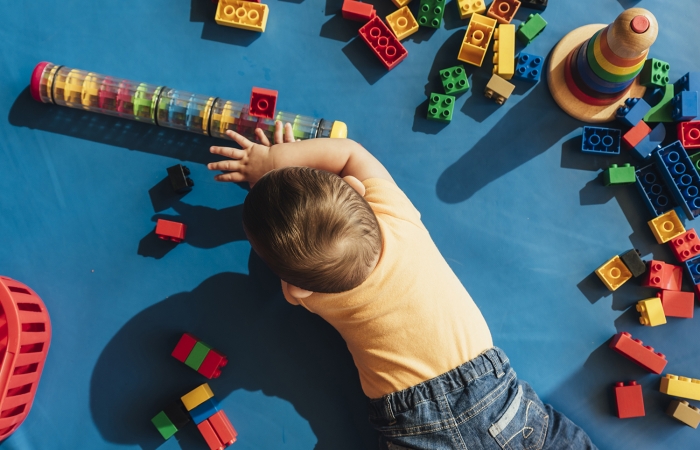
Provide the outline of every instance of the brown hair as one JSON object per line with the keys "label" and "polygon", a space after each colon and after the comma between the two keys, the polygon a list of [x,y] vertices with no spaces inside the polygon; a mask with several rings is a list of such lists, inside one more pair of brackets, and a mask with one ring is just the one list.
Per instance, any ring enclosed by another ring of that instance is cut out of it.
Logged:
{"label": "brown hair", "polygon": [[382,240],[377,218],[365,199],[337,175],[325,171],[304,167],[289,167],[271,171],[262,177],[250,191],[244,202],[242,218],[245,231],[254,250],[281,279],[295,286],[315,292],[334,293],[347,291],[359,285],[368,277],[381,250]]}

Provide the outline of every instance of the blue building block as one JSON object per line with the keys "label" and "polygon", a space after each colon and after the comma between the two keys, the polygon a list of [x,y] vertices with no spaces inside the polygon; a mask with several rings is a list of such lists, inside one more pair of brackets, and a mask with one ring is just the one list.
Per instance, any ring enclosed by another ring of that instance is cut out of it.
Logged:
{"label": "blue building block", "polygon": [[700,72],[689,72],[682,77],[674,83],[674,94],[677,94],[683,91],[700,91]]}
{"label": "blue building block", "polygon": [[596,127],[584,127],[583,131],[582,148],[582,152],[588,153],[611,154],[620,154],[620,149],[621,132],[619,129],[615,129]]}
{"label": "blue building block", "polygon": [[685,266],[692,282],[696,285],[700,284],[700,256],[697,256],[690,259],[685,262]]}
{"label": "blue building block", "polygon": [[616,113],[616,118],[628,126],[633,127],[640,121],[643,120],[644,116],[648,113],[651,107],[643,98],[629,98],[625,101],[625,105],[619,108]]}
{"label": "blue building block", "polygon": [[517,60],[514,74],[514,78],[534,82],[539,82],[542,71],[544,62],[544,57],[521,52]]}
{"label": "blue building block", "polygon": [[653,153],[653,157],[657,164],[658,169],[672,194],[678,204],[683,207],[687,217],[694,218],[700,214],[700,176],[694,166],[685,149],[679,141],[677,141]]}
{"label": "blue building block", "polygon": [[698,91],[682,91],[675,95],[672,101],[672,118],[676,121],[688,121],[694,119],[699,115],[698,106]]}
{"label": "blue building block", "polygon": [[652,217],[656,217],[673,209],[677,205],[659,172],[653,163],[636,171],[636,185],[641,195],[644,202],[651,213]]}
{"label": "blue building block", "polygon": [[662,143],[666,136],[666,129],[663,123],[658,123],[647,136],[646,136],[632,149],[632,153],[641,159],[647,160],[650,157],[652,152],[660,148]]}
{"label": "blue building block", "polygon": [[219,411],[218,405],[218,401],[212,397],[190,411],[189,412],[192,419],[195,424],[199,424],[210,417],[214,414]]}

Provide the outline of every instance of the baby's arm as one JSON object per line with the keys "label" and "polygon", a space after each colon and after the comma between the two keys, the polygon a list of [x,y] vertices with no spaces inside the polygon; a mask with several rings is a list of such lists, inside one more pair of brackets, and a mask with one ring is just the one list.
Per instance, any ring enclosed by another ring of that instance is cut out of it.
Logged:
{"label": "baby's arm", "polygon": [[267,172],[274,169],[293,166],[306,166],[335,173],[342,177],[352,176],[361,181],[371,178],[381,178],[394,182],[385,167],[372,155],[360,145],[350,139],[312,139],[294,142],[291,124],[286,124],[283,130],[282,123],[277,121],[275,133],[275,144],[271,146],[267,138],[260,129],[255,129],[260,144],[255,144],[239,134],[230,130],[226,134],[243,148],[239,149],[211,146],[211,153],[222,155],[232,159],[208,164],[209,170],[218,170],[226,172],[215,177],[217,181],[249,182],[251,186]]}

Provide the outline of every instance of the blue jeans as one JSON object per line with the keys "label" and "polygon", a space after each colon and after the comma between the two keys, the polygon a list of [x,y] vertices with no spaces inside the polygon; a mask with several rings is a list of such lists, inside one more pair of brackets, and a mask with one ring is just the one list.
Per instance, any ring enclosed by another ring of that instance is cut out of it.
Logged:
{"label": "blue jeans", "polygon": [[532,388],[525,382],[519,381],[504,352],[494,347],[466,363],[442,375],[407,389],[387,395],[379,399],[370,400],[370,422],[380,433],[381,448],[392,450],[415,449],[437,450],[456,449],[470,450],[479,449],[497,450],[582,449],[596,449],[587,434],[562,414],[556,411],[549,405],[544,405]]}

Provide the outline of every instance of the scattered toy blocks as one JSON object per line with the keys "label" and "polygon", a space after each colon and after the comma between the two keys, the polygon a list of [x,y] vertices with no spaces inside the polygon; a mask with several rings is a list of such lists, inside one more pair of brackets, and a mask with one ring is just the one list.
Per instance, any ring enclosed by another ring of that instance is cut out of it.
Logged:
{"label": "scattered toy blocks", "polygon": [[696,400],[700,400],[700,380],[686,377],[667,374],[661,381],[660,392],[664,393],[668,395]]}
{"label": "scattered toy blocks", "polygon": [[699,255],[700,255],[700,241],[694,229],[689,229],[684,233],[670,240],[669,245],[679,262],[684,262]]}
{"label": "scattered toy blocks", "polygon": [[[616,111],[616,118],[628,126],[632,127],[639,123],[649,111],[651,107],[643,98],[629,98],[625,100],[625,104]],[[635,145],[631,145],[632,148]]]}
{"label": "scattered toy blocks", "polygon": [[620,149],[621,131],[618,129],[604,128],[587,126],[583,128],[582,152],[588,153],[611,154],[620,154]]}
{"label": "scattered toy blocks", "polygon": [[202,422],[219,411],[219,406],[218,401],[214,398],[210,398],[188,412],[196,425]]}
{"label": "scattered toy blocks", "polygon": [[178,164],[167,168],[168,177],[171,185],[174,191],[178,193],[184,193],[190,191],[194,185],[194,183],[188,176],[190,175],[190,171],[187,167],[180,164]]}
{"label": "scattered toy blocks", "polygon": [[446,94],[451,95],[459,94],[467,91],[470,87],[464,67],[460,65],[449,68],[439,71],[442,83]]}
{"label": "scattered toy blocks", "polygon": [[642,260],[641,255],[639,251],[635,249],[632,249],[620,255],[620,258],[625,265],[635,278],[642,275],[646,272],[646,263]]}
{"label": "scattered toy blocks", "polygon": [[181,243],[184,240],[186,232],[186,225],[182,223],[160,219],[158,219],[155,231],[155,233],[161,240],[169,240],[177,243]]}
{"label": "scattered toy blocks", "polygon": [[685,91],[700,91],[700,72],[689,72],[682,77],[674,83],[674,91],[676,94]]}
{"label": "scattered toy blocks", "polygon": [[467,28],[459,51],[458,60],[481,67],[493,33],[496,27],[497,21],[491,18],[475,13],[474,12]]}
{"label": "scattered toy blocks", "polygon": [[376,10],[372,4],[351,0],[344,0],[341,11],[343,18],[364,23],[368,22],[371,19],[376,16]]}
{"label": "scattered toy blocks", "polygon": [[682,91],[674,96],[672,103],[672,118],[676,121],[688,121],[694,119],[700,115],[698,101],[698,91]]}
{"label": "scattered toy blocks", "polygon": [[385,17],[389,26],[399,40],[401,40],[415,33],[419,28],[418,24],[410,10],[406,5]]}
{"label": "scattered toy blocks", "polygon": [[646,61],[639,75],[640,82],[643,86],[655,88],[661,88],[667,85],[669,80],[668,74],[669,76],[670,65],[667,63],[658,59],[653,58]]}
{"label": "scattered toy blocks", "polygon": [[652,129],[650,133],[643,137],[641,141],[633,147],[632,152],[637,155],[641,159],[648,159],[654,151],[660,149],[662,142],[665,138],[666,134],[665,126],[661,122]]}
{"label": "scattered toy blocks", "polygon": [[220,369],[226,365],[228,361],[225,356],[200,341],[195,337],[188,333],[184,333],[172,353],[172,356],[200,373],[210,379],[216,378],[221,374]]}
{"label": "scattered toy blocks", "polygon": [[691,427],[696,429],[700,423],[700,409],[691,405],[686,401],[680,400],[673,400],[670,404],[666,411],[666,414]]}
{"label": "scattered toy blocks", "polygon": [[689,318],[693,318],[694,312],[694,292],[669,291],[663,290],[656,294],[661,300],[665,316],[670,317]]}
{"label": "scattered toy blocks", "polygon": [[693,121],[689,122],[682,122],[677,125],[678,138],[685,149],[696,149],[700,148],[700,121]]}
{"label": "scattered toy blocks", "polygon": [[654,164],[651,164],[636,171],[636,186],[653,217],[658,216],[674,208],[675,204],[671,194]]}
{"label": "scattered toy blocks", "polygon": [[417,17],[418,25],[433,28],[439,28],[441,24],[444,13],[445,0],[421,0]]}
{"label": "scattered toy blocks", "polygon": [[614,390],[617,408],[617,414],[620,419],[639,417],[645,416],[645,412],[642,391],[642,386],[637,384],[634,380],[626,385],[621,382],[616,383]]}
{"label": "scattered toy blocks", "polygon": [[625,163],[621,168],[617,164],[613,164],[603,172],[603,179],[605,186],[613,185],[634,183],[636,180],[635,167],[630,165],[629,163]]}
{"label": "scattered toy blocks", "polygon": [[544,11],[546,9],[548,2],[548,0],[520,0],[523,7],[525,7],[535,9],[540,11]]}
{"label": "scattered toy blocks", "polygon": [[487,11],[487,16],[497,20],[501,24],[510,24],[513,18],[520,6],[520,1],[516,0],[494,0]]}
{"label": "scattered toy blocks", "polygon": [[484,95],[488,98],[492,99],[499,105],[503,105],[510,96],[515,88],[514,85],[495,74],[493,74],[484,91]]}
{"label": "scattered toy blocks", "polygon": [[667,84],[666,86],[654,90],[649,96],[658,100],[644,117],[644,121],[649,123],[658,122],[673,122],[672,113],[672,102],[674,95],[674,91],[673,86]]}
{"label": "scattered toy blocks", "polygon": [[680,291],[682,283],[682,269],[683,268],[655,260],[649,261],[647,275],[642,283],[642,286],[665,290]]}
{"label": "scattered toy blocks", "polygon": [[615,256],[594,271],[596,274],[603,283],[610,291],[614,291],[617,289],[630,279],[632,278],[632,274],[627,267],[618,256]]}
{"label": "scattered toy blocks", "polygon": [[682,206],[688,218],[692,219],[700,214],[700,176],[689,158],[687,153],[679,141],[677,141],[653,153],[653,157],[657,163],[658,169],[672,194],[675,198],[676,202]]}
{"label": "scattered toy blocks", "polygon": [[404,59],[407,55],[407,51],[391,31],[377,15],[360,28],[359,34],[362,39],[378,57],[382,63],[388,70],[392,69]]}
{"label": "scattered toy blocks", "polygon": [[544,58],[538,56],[522,52],[518,55],[514,76],[517,79],[533,82],[538,82],[542,73]]}
{"label": "scattered toy blocks", "polygon": [[191,411],[198,406],[210,398],[215,397],[211,389],[206,382],[198,387],[181,397],[182,402],[185,407],[187,411]]}
{"label": "scattered toy blocks", "polygon": [[444,95],[435,93],[431,93],[427,118],[433,120],[445,122],[450,122],[452,118],[455,100],[455,97],[450,95]]}
{"label": "scattered toy blocks", "polygon": [[459,10],[461,19],[466,19],[470,17],[473,13],[481,14],[486,11],[485,0],[457,0]]}
{"label": "scattered toy blocks", "polygon": [[643,140],[647,136],[652,132],[651,128],[642,120],[641,120],[629,130],[622,136],[622,140],[627,148],[633,148]]}
{"label": "scattered toy blocks", "polygon": [[641,314],[639,320],[642,325],[647,326],[656,326],[668,323],[667,322],[661,300],[659,297],[654,297],[648,299],[639,301],[636,306],[636,310]]}
{"label": "scattered toy blocks", "polygon": [[657,243],[662,244],[667,242],[681,235],[686,232],[684,226],[675,210],[672,210],[655,218],[648,222],[649,225],[653,234],[656,239]]}
{"label": "scattered toy blocks", "polygon": [[649,346],[644,346],[641,340],[637,339],[633,339],[629,332],[619,332],[613,338],[609,346],[615,351],[644,368],[654,373],[660,374],[663,370],[667,363],[666,357],[662,353],[654,352],[653,348]]}
{"label": "scattered toy blocks", "polygon": [[521,42],[527,45],[533,41],[546,27],[547,23],[539,14],[530,14],[527,20],[519,25],[517,36]]}
{"label": "scattered toy blocks", "polygon": [[503,24],[494,30],[494,44],[493,49],[494,53],[493,60],[494,65],[492,73],[497,74],[506,80],[510,80],[513,76],[515,70],[514,66],[515,48],[515,25],[507,24]]}
{"label": "scattered toy blocks", "polygon": [[278,91],[263,88],[253,87],[250,101],[249,114],[255,117],[271,119],[275,118],[275,111],[278,95]]}
{"label": "scattered toy blocks", "polygon": [[250,1],[240,0],[219,0],[215,17],[216,24],[253,31],[264,32],[265,30],[269,9],[267,5]]}

